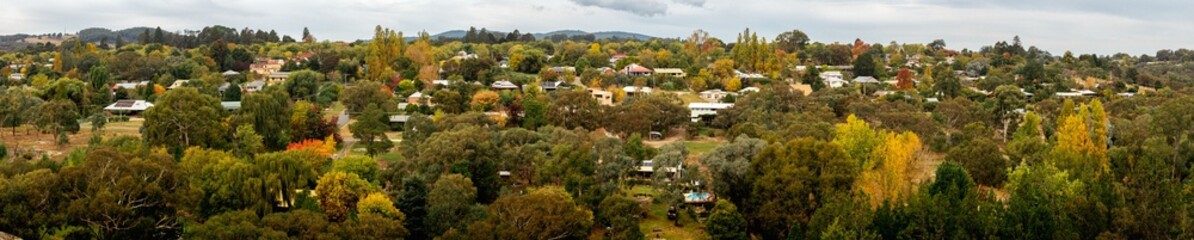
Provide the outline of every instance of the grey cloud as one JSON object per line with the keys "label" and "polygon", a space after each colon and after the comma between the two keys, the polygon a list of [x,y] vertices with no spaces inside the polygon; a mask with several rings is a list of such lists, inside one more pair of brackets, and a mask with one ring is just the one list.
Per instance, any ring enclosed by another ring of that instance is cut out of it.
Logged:
{"label": "grey cloud", "polygon": [[681,4],[683,4],[698,7],[703,7],[706,1],[707,0],[674,0],[672,1]]}
{"label": "grey cloud", "polygon": [[[589,6],[602,8],[619,11],[623,11],[643,16],[652,17],[666,14],[668,6],[667,4],[658,0],[570,0],[575,3],[584,6]],[[683,0],[686,1],[701,1],[699,0]]]}

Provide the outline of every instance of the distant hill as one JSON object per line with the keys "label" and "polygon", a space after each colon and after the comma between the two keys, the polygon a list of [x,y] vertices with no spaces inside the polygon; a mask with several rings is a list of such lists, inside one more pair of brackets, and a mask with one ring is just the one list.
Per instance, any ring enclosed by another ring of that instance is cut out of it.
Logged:
{"label": "distant hill", "polygon": [[126,42],[138,42],[138,36],[148,30],[152,31],[154,28],[144,27],[136,27],[115,31],[104,28],[89,28],[78,31],[78,37],[81,41],[88,42],[100,42],[105,37],[107,37],[109,43],[115,43],[118,38]]}
{"label": "distant hill", "polygon": [[[589,34],[593,34],[596,39],[605,39],[616,38],[642,40],[654,39],[655,37],[643,34],[619,31],[614,31],[588,32],[577,30],[561,30],[543,33],[532,33],[536,39],[544,39],[556,35],[564,35],[568,37]],[[431,39],[437,39],[444,38],[457,39],[462,38],[467,34],[467,30],[451,30],[437,34],[431,35]],[[503,35],[509,34],[508,32],[498,31],[489,31],[487,32]],[[417,36],[408,36],[405,38],[409,41],[417,39]]]}

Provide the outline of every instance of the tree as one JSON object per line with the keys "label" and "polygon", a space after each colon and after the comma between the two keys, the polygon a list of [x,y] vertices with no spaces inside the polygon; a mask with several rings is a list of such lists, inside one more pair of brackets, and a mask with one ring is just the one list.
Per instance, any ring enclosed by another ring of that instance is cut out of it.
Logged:
{"label": "tree", "polygon": [[256,133],[252,125],[246,124],[237,127],[232,139],[234,143],[232,148],[232,152],[239,157],[251,157],[258,153],[262,152],[265,148],[263,141],[263,137]]}
{"label": "tree", "polygon": [[367,66],[364,78],[373,81],[386,81],[397,74],[395,64],[397,60],[401,55],[406,41],[402,37],[401,32],[397,33],[389,29],[384,29],[380,26],[376,26],[374,38],[369,42],[367,54],[364,59]]}
{"label": "tree", "polygon": [[357,174],[359,177],[368,182],[376,182],[378,178],[379,167],[377,162],[374,158],[365,156],[347,156],[333,162],[332,167],[332,171],[339,171],[349,173]]}
{"label": "tree", "polygon": [[548,106],[540,100],[534,97],[524,97],[522,100],[521,105],[524,109],[523,113],[525,115],[522,120],[522,127],[531,130],[535,130],[547,124],[546,113]]}
{"label": "tree", "polygon": [[62,141],[66,139],[59,139],[67,133],[77,133],[80,129],[79,122],[80,116],[75,104],[65,99],[56,99],[41,105],[38,111],[39,115],[38,124],[40,128],[49,130],[53,132],[56,140]]}
{"label": "tree", "polygon": [[1015,110],[1023,106],[1025,97],[1019,88],[1011,85],[999,86],[993,93],[993,97],[988,99],[986,103],[988,111],[992,112],[992,116],[996,117],[1003,124],[1002,137],[1003,141],[1007,141],[1008,132],[1012,122],[1016,120],[1017,114]]}
{"label": "tree", "polygon": [[635,198],[619,195],[609,195],[597,206],[598,211],[595,215],[597,227],[605,226],[607,230],[607,236],[616,239],[645,239],[639,227],[639,220],[647,213]]}
{"label": "tree", "polygon": [[913,88],[912,74],[911,71],[906,68],[900,68],[896,78],[897,80],[896,88],[904,90]]}
{"label": "tree", "polygon": [[814,65],[806,65],[805,68],[807,69],[801,79],[801,82],[810,86],[814,92],[819,91],[825,87],[824,81],[820,77],[820,70],[818,66]]}
{"label": "tree", "polygon": [[724,199],[728,199],[739,204],[744,204],[749,193],[751,184],[747,180],[747,175],[751,168],[751,161],[768,145],[765,141],[744,136],[739,136],[731,142],[719,146],[701,156],[701,163],[706,166],[713,180],[712,185],[715,192]]}
{"label": "tree", "polygon": [[408,177],[402,180],[402,189],[397,198],[396,206],[401,212],[405,213],[405,217],[403,224],[404,227],[409,230],[409,237],[412,239],[425,239],[429,237],[426,227],[425,222],[427,215],[427,208],[428,204],[427,200],[428,190],[427,184],[420,177]]}
{"label": "tree", "polygon": [[188,181],[203,194],[198,201],[199,217],[209,217],[217,215],[223,212],[245,209],[260,213],[269,212],[271,200],[263,190],[265,182],[258,176],[262,173],[253,163],[243,160],[223,151],[197,148],[193,147],[186,150],[179,164]]}
{"label": "tree", "polygon": [[476,215],[472,207],[475,202],[476,190],[473,186],[472,181],[459,174],[452,174],[442,176],[434,183],[428,196],[427,217],[425,220],[425,225],[428,229],[429,233],[436,234],[442,233],[452,228],[463,229],[476,219]]}
{"label": "tree", "polygon": [[983,185],[995,187],[1001,186],[1007,177],[1007,169],[1010,167],[1002,152],[997,144],[985,138],[977,138],[960,145],[950,150],[945,158],[954,162],[960,163],[968,172],[973,173],[973,177],[976,182]]}
{"label": "tree", "polygon": [[879,71],[882,70],[877,67],[876,60],[874,56],[871,52],[868,51],[863,53],[856,58],[853,63],[853,72],[855,76],[880,76]]}
{"label": "tree", "polygon": [[237,119],[240,124],[251,124],[255,129],[255,131],[263,137],[265,146],[269,149],[277,150],[286,147],[291,141],[289,128],[291,108],[289,98],[283,89],[275,87],[269,87],[261,92],[245,96],[242,102],[242,107],[238,114]]}
{"label": "tree", "polygon": [[292,72],[283,84],[283,87],[292,99],[300,99],[302,100],[313,101],[317,96],[320,84],[324,81],[325,77],[322,73],[310,70],[299,70],[301,71]]}
{"label": "tree", "polygon": [[872,160],[868,162],[863,162],[862,168],[863,170],[858,180],[858,187],[871,198],[871,206],[877,206],[885,201],[900,202],[912,191],[912,181],[910,173],[914,166],[921,148],[921,141],[916,134],[909,132],[899,133],[885,132],[881,134],[881,142],[874,149]]}
{"label": "tree", "polygon": [[225,142],[224,127],[220,120],[223,115],[222,107],[217,99],[208,95],[200,94],[196,88],[182,87],[167,92],[160,97],[153,108],[145,111],[144,136],[149,144],[155,146],[165,146],[179,152],[183,149],[191,146],[208,147],[214,147],[223,146]]}
{"label": "tree", "polygon": [[181,212],[186,205],[181,199],[192,199],[195,195],[179,170],[175,158],[161,152],[144,155],[138,157],[134,154],[125,154],[111,149],[104,148],[91,151],[80,166],[63,168],[60,173],[64,185],[70,187],[61,191],[69,203],[64,209],[66,215],[93,228],[97,235],[108,237],[134,239],[147,239],[156,236],[169,236],[178,234],[182,227]]}
{"label": "tree", "polygon": [[[318,174],[323,169],[326,157],[317,155],[311,151],[288,151],[255,155],[254,162],[259,170],[268,199],[276,199],[282,201],[278,206],[289,208],[296,198],[295,194],[296,190],[304,190],[309,189],[309,183],[317,180]],[[316,194],[323,194],[322,191]]]}
{"label": "tree", "polygon": [[881,136],[864,121],[851,114],[847,118],[846,122],[835,126],[835,135],[833,142],[845,149],[848,156],[861,164],[865,165],[870,162],[875,148],[881,144]]}
{"label": "tree", "polygon": [[357,121],[349,125],[349,128],[355,138],[362,142],[366,147],[368,153],[371,157],[387,151],[394,146],[392,142],[385,134],[386,130],[389,128],[387,124],[388,118],[375,104],[370,104],[360,116]]}
{"label": "tree", "polygon": [[777,49],[781,49],[785,51],[790,53],[794,53],[800,50],[804,49],[810,39],[805,33],[799,30],[794,30],[782,33],[777,36],[774,43]]}
{"label": "tree", "polygon": [[706,223],[706,228],[711,238],[717,240],[745,240],[750,239],[747,229],[746,219],[742,215],[734,204],[721,198],[716,204]]}
{"label": "tree", "polygon": [[360,82],[350,87],[346,88],[340,96],[340,101],[352,115],[363,112],[369,104],[384,104],[389,102],[393,96],[383,89],[387,89],[384,85],[374,82]]}
{"label": "tree", "polygon": [[7,96],[0,96],[0,101],[4,101],[0,105],[0,127],[11,127],[11,133],[15,136],[17,127],[25,124],[29,121],[38,118],[38,111],[36,111],[43,102],[42,99],[32,95],[24,91],[9,89],[5,95]]}
{"label": "tree", "polygon": [[553,125],[569,129],[579,127],[587,129],[596,129],[600,112],[600,108],[588,93],[581,91],[569,91],[558,95],[550,104],[546,113],[547,121]]}
{"label": "tree", "polygon": [[583,239],[588,236],[593,216],[591,212],[574,202],[568,193],[559,187],[543,187],[532,191],[525,195],[504,197],[493,203],[488,210],[490,218],[484,221],[475,223],[468,228],[472,239]]}
{"label": "tree", "polygon": [[953,98],[961,95],[963,90],[958,76],[948,69],[943,66],[938,66],[934,71],[936,75],[932,78],[935,82],[933,85],[933,91],[940,96],[947,98]]}
{"label": "tree", "polygon": [[355,174],[336,171],[332,171],[325,174],[319,178],[315,191],[321,208],[327,216],[328,220],[334,222],[340,222],[348,219],[350,210],[356,208],[356,204],[363,198],[372,193],[380,191],[377,187],[360,178]]}
{"label": "tree", "polygon": [[793,225],[806,224],[816,210],[829,195],[851,191],[860,165],[850,159],[848,154],[837,144],[805,138],[800,138],[780,144],[773,144],[765,149],[754,159],[748,180],[753,184],[747,211],[749,227],[755,232],[767,239],[776,239],[803,234],[789,231]]}
{"label": "tree", "polygon": [[497,93],[492,91],[482,90],[473,95],[471,99],[470,104],[474,110],[485,111],[492,110],[499,100],[499,97]]}

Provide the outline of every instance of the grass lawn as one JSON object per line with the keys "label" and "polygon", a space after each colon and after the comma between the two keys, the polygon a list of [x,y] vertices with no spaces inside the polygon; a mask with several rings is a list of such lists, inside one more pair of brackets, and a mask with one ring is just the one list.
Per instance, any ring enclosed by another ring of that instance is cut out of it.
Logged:
{"label": "grass lawn", "polygon": [[686,104],[691,103],[701,103],[708,102],[708,101],[702,98],[697,94],[689,93],[685,93],[687,94],[677,94],[682,101]]}
{"label": "grass lawn", "polygon": [[[680,210],[680,223],[682,227],[675,226],[674,222],[667,219],[668,206],[666,204],[652,203],[648,209],[648,217],[640,222],[640,231],[647,235],[648,240],[656,237],[655,229],[660,228],[659,237],[667,239],[707,239],[708,235],[706,234],[702,224],[698,222],[684,210]],[[643,194],[655,196],[657,193],[653,187],[642,185],[631,187],[630,194]]]}
{"label": "grass lawn", "polygon": [[723,143],[718,141],[700,140],[702,141],[685,141],[684,144],[688,149],[691,155],[698,156],[710,151]]}

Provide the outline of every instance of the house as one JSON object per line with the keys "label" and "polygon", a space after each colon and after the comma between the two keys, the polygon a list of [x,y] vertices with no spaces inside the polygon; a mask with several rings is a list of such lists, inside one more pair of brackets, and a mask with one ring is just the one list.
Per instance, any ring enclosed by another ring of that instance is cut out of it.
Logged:
{"label": "house", "polygon": [[491,84],[491,88],[496,91],[505,90],[513,90],[518,89],[518,86],[508,81],[496,81]]}
{"label": "house", "polygon": [[753,87],[747,87],[739,90],[738,93],[740,94],[744,94],[758,92],[761,90],[760,88],[751,86]]}
{"label": "house", "polygon": [[844,76],[842,72],[838,71],[827,71],[819,74],[819,76],[822,80],[826,80],[830,78],[844,79]]}
{"label": "house", "polygon": [[174,89],[180,87],[186,86],[190,81],[191,80],[176,80],[167,88],[170,89]]}
{"label": "house", "polygon": [[[637,170],[638,175],[642,177],[649,177],[653,176],[656,171],[653,160],[643,160]],[[681,169],[683,169],[683,161],[674,167],[670,166],[660,166],[660,171],[669,175],[668,178],[679,178],[681,173]]]}
{"label": "house", "polygon": [[25,75],[20,73],[13,73],[9,75],[8,78],[11,81],[20,81],[24,79],[25,77]]}
{"label": "house", "polygon": [[613,68],[607,67],[596,68],[597,71],[603,74],[613,74],[617,72]]}
{"label": "house", "polygon": [[715,116],[717,113],[717,111],[729,108],[734,105],[731,103],[689,103],[688,107],[690,111],[690,118],[692,122],[697,122],[707,117]]}
{"label": "house", "polygon": [[217,91],[222,95],[231,85],[231,83],[226,82],[217,87]]}
{"label": "house", "polygon": [[618,61],[619,61],[628,57],[626,54],[615,54],[609,59],[610,66],[616,66]]}
{"label": "house", "polygon": [[112,85],[112,90],[122,89],[135,89],[142,86],[147,86],[149,83],[149,81],[140,81],[138,82],[126,82],[116,83]]}
{"label": "house", "polygon": [[869,84],[874,83],[880,83],[880,81],[870,76],[861,76],[854,78],[852,81],[855,83]]}
{"label": "house", "polygon": [[144,111],[154,106],[154,104],[148,102],[143,100],[119,100],[112,104],[105,107],[104,110],[111,113],[130,114],[136,114]]}
{"label": "house", "polygon": [[451,80],[432,80],[433,85],[439,86],[441,87],[445,86],[449,86],[451,82]]}
{"label": "house", "polygon": [[590,94],[599,104],[609,106],[613,106],[613,95],[611,92],[598,89],[591,89],[593,88],[587,90],[591,93]]}
{"label": "house", "polygon": [[263,88],[267,85],[266,81],[258,80],[256,80],[242,85],[242,91],[246,92],[251,93],[263,90]]}
{"label": "house", "polygon": [[455,56],[452,57],[453,60],[457,60],[474,59],[478,58],[478,54],[471,54],[464,51],[458,51]]}
{"label": "house", "polygon": [[1071,98],[1087,96],[1094,96],[1099,95],[1095,92],[1090,90],[1080,90],[1076,91],[1072,90],[1069,92],[1056,92],[1055,96],[1063,98]]}
{"label": "house", "polygon": [[389,125],[391,129],[403,129],[405,124],[405,123],[409,121],[410,117],[409,115],[390,115],[388,119],[389,119]]}
{"label": "house", "polygon": [[432,98],[431,96],[423,94],[422,92],[416,92],[407,97],[407,103],[412,104],[423,104],[425,100],[427,104],[432,104],[431,100]]}
{"label": "house", "polygon": [[713,89],[709,90],[703,91],[699,93],[700,97],[706,99],[715,101],[719,101],[731,93],[718,89]]}
{"label": "house", "polygon": [[681,69],[677,68],[658,68],[654,69],[654,74],[662,75],[671,77],[680,78],[686,77],[686,73]]}
{"label": "house", "polygon": [[625,74],[631,76],[650,76],[654,72],[650,69],[636,64],[630,64],[620,71],[620,73]]}
{"label": "house", "polygon": [[845,86],[849,82],[845,80],[840,78],[834,77],[830,77],[828,78],[823,78],[824,85],[829,87],[832,88],[839,88]]}
{"label": "house", "polygon": [[653,90],[649,87],[625,86],[623,89],[627,96],[633,96],[645,94],[650,94]]}
{"label": "house", "polygon": [[564,85],[562,81],[541,81],[539,85],[539,88],[544,91],[554,91],[564,87]]}
{"label": "house", "polygon": [[235,111],[241,109],[242,104],[241,101],[223,101],[222,100],[221,105],[226,111]]}
{"label": "house", "polygon": [[758,79],[767,78],[761,74],[757,73],[746,73],[736,70],[735,69],[735,73],[738,78],[743,79]]}
{"label": "house", "polygon": [[576,73],[576,69],[575,67],[558,66],[556,67],[552,67],[548,69],[553,72],[562,75],[566,72],[571,72]]}
{"label": "house", "polygon": [[250,65],[250,72],[262,76],[266,76],[276,72],[280,71],[282,67],[285,63],[285,60],[277,59],[257,58],[254,63]]}
{"label": "house", "polygon": [[498,62],[498,66],[501,68],[508,68],[509,66],[509,61],[507,60],[503,60]]}
{"label": "house", "polygon": [[290,74],[289,72],[274,72],[269,74],[267,79],[270,84],[278,84],[282,83],[287,79]]}
{"label": "house", "polygon": [[225,77],[238,75],[241,74],[235,71],[229,70],[222,73],[222,76],[226,76]]}

